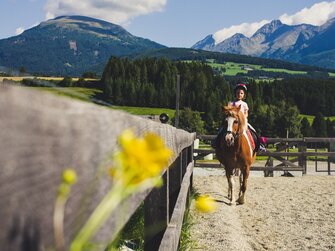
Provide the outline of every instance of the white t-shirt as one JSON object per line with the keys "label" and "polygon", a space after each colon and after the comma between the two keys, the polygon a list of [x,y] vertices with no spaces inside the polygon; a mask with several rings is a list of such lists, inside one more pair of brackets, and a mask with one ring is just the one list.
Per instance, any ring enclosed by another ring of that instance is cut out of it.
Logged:
{"label": "white t-shirt", "polygon": [[247,103],[242,100],[237,100],[239,101],[234,101],[230,102],[230,104],[237,107],[241,105],[241,111],[247,116],[249,108],[248,107]]}

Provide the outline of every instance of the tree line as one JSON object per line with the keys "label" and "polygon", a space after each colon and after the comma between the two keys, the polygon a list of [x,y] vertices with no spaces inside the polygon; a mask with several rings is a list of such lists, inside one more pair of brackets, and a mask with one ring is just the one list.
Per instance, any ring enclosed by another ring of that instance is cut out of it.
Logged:
{"label": "tree line", "polygon": [[[225,80],[223,76],[216,75],[210,66],[199,62],[174,62],[164,58],[149,58],[132,60],[125,58],[111,57],[106,66],[102,75],[101,84],[104,100],[116,105],[152,107],[175,108],[176,102],[176,89],[177,75],[180,75],[180,109],[188,108],[187,112],[197,112],[204,122],[204,130],[208,133],[215,133],[220,126],[222,118],[222,106],[232,99],[232,89],[239,79]],[[334,137],[334,122],[326,120],[324,116],[330,116],[335,115],[335,80],[329,79],[318,79],[303,78],[299,79],[286,79],[269,82],[256,82],[250,79],[248,84],[249,92],[246,100],[250,109],[249,121],[257,130],[269,137],[285,137],[288,130],[290,136],[300,136],[308,132],[309,136],[320,136],[319,123],[314,123],[308,128],[305,120],[301,120],[299,114],[314,115],[315,119],[322,120],[321,125],[326,124],[321,134]],[[187,115],[188,119],[195,116]]]}
{"label": "tree line", "polygon": [[295,71],[318,72],[335,72],[335,69],[328,69],[315,66],[307,65],[300,64],[281,60],[249,56],[229,53],[225,53],[209,51],[193,49],[185,48],[160,48],[162,49],[150,50],[145,52],[141,52],[137,54],[133,54],[129,56],[134,59],[147,58],[145,57],[165,58],[176,61],[187,60],[197,61],[201,61],[205,62],[209,59],[214,59],[216,63],[223,64],[227,62],[233,62],[241,64],[250,64],[261,65],[267,68],[277,68],[291,70]]}

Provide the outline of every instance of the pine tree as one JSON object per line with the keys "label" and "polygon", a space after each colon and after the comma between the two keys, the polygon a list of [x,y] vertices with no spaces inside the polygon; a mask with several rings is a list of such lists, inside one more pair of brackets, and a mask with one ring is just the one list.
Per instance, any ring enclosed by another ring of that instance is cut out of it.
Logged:
{"label": "pine tree", "polygon": [[314,132],[314,136],[317,137],[327,137],[327,126],[326,121],[323,115],[319,112],[318,112],[313,121],[312,126]]}
{"label": "pine tree", "polygon": [[303,137],[312,137],[314,134],[313,129],[310,124],[307,118],[306,117],[303,117],[302,121],[301,119],[301,133]]}

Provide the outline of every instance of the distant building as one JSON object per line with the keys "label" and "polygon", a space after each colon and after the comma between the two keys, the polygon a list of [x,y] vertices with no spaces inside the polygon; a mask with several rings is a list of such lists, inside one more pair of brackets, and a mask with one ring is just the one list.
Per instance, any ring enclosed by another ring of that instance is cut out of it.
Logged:
{"label": "distant building", "polygon": [[241,68],[243,70],[252,71],[255,69],[249,66],[246,66],[242,65]]}

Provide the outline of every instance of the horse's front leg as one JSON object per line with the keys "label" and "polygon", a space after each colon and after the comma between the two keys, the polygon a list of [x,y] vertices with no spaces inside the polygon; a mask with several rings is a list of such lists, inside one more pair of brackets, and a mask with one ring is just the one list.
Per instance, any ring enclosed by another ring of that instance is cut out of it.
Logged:
{"label": "horse's front leg", "polygon": [[239,186],[240,184],[239,189],[239,198],[241,196],[242,190],[243,179],[243,175],[242,171],[240,171],[239,176]]}
{"label": "horse's front leg", "polygon": [[240,178],[240,188],[239,197],[237,201],[240,204],[244,204],[246,201],[245,197],[245,193],[247,189],[247,181],[249,176],[250,168],[248,165],[242,172]]}
{"label": "horse's front leg", "polygon": [[234,177],[232,173],[231,174],[227,173],[226,174],[226,175],[228,183],[228,198],[230,201],[230,205],[236,205],[234,194]]}

